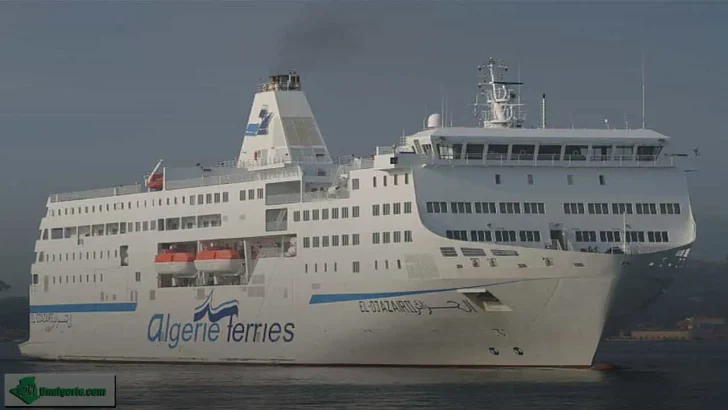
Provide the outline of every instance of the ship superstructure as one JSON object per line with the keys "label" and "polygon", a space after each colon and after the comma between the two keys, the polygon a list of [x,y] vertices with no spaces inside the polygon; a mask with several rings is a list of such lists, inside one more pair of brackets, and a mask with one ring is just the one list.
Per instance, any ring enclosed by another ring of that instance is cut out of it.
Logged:
{"label": "ship superstructure", "polygon": [[606,320],[627,314],[653,300],[671,283],[688,254],[696,234],[684,172],[667,137],[651,130],[525,128],[516,94],[499,74],[504,67],[493,60],[480,68],[487,76],[480,84],[486,104],[479,127],[444,127],[440,115],[431,115],[424,130],[403,138],[399,146],[377,147],[374,155],[332,159],[301,86],[301,77],[294,73],[273,76],[256,92],[238,159],[215,167],[200,167],[196,178],[175,179],[173,170],[159,163],[141,184],[50,196],[40,227],[30,289],[31,335],[20,348],[25,356],[49,359],[377,365],[588,366],[594,357]]}

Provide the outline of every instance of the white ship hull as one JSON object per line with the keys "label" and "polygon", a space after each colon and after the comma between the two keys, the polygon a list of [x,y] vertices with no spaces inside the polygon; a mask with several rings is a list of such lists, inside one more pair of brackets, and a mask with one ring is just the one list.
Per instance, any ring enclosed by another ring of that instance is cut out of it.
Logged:
{"label": "white ship hull", "polygon": [[[443,278],[426,280],[364,281],[344,285],[332,284],[311,292],[312,285],[322,277],[295,278],[294,293],[286,296],[279,291],[296,276],[280,272],[264,287],[265,297],[251,297],[256,286],[158,289],[154,301],[66,305],[35,307],[32,315],[31,324],[32,339],[21,346],[22,355],[41,359],[331,365],[484,366],[588,367],[592,363],[607,317],[621,308],[631,310],[661,291],[660,279],[672,277],[677,263],[674,250],[642,256],[589,254],[553,251],[525,250],[534,260],[544,254],[560,254],[565,258],[576,258],[592,269],[577,268],[561,270],[556,277],[550,267],[520,277],[516,269],[485,269],[482,273],[467,271],[459,278]],[[489,311],[483,303],[468,296],[482,289],[490,290],[508,308]],[[650,270],[629,268],[634,265],[645,266],[653,260],[664,265]],[[617,286],[621,281],[639,283],[635,288]],[[223,310],[235,306],[238,315]],[[201,311],[204,316],[195,321],[194,313]],[[205,312],[205,305],[209,305],[214,313]]]}

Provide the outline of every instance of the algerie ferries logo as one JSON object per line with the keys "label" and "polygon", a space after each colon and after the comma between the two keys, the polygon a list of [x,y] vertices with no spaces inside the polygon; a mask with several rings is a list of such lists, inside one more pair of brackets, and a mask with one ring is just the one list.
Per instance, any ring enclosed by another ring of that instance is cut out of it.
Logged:
{"label": "algerie ferries logo", "polygon": [[248,136],[264,135],[268,133],[268,129],[273,113],[269,113],[267,106],[263,106],[259,112],[259,116],[260,122],[248,124],[245,135]]}
{"label": "algerie ferries logo", "polygon": [[[212,302],[213,292],[212,290],[205,301],[194,309],[192,322],[185,322],[175,321],[170,313],[165,314],[159,313],[152,315],[148,324],[147,337],[150,342],[164,343],[171,349],[177,348],[181,343],[198,343],[215,342],[238,343],[274,343],[282,341],[287,343],[293,341],[295,324],[291,322],[283,324],[276,322],[268,323],[252,322],[244,323],[236,320],[239,315],[239,304],[237,300],[230,300],[214,306]],[[223,319],[228,318],[227,324]]]}

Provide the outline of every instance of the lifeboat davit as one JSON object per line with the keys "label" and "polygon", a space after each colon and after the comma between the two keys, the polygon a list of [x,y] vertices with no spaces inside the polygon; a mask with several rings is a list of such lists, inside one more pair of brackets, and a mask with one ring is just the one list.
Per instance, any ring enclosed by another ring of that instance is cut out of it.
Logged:
{"label": "lifeboat davit", "polygon": [[206,250],[198,253],[194,263],[197,269],[201,271],[217,273],[236,273],[241,270],[243,263],[240,253],[234,250]]}
{"label": "lifeboat davit", "polygon": [[194,263],[195,257],[194,253],[184,252],[166,252],[155,256],[155,267],[158,274],[190,275],[196,274],[197,270]]}

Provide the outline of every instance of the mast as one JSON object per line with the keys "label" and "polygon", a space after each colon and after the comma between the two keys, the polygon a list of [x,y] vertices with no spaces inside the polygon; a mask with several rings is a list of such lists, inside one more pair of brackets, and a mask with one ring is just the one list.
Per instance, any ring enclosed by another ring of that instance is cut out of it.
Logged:
{"label": "mast", "polygon": [[521,111],[522,104],[520,102],[520,98],[513,89],[507,87],[515,85],[519,86],[523,84],[522,82],[511,82],[503,80],[508,67],[501,63],[497,63],[495,59],[491,57],[487,65],[481,65],[477,68],[481,73],[482,79],[478,84],[479,91],[478,95],[483,95],[485,98],[485,103],[479,104],[476,97],[476,112],[479,105],[485,106],[480,112],[480,120],[484,128],[519,128],[523,126],[524,116]]}

